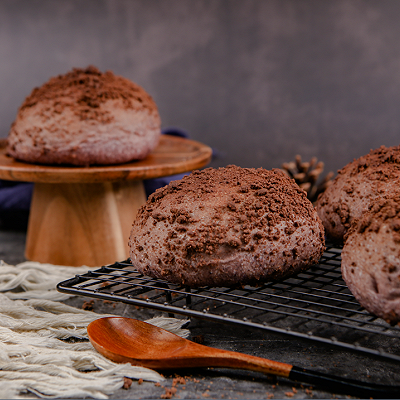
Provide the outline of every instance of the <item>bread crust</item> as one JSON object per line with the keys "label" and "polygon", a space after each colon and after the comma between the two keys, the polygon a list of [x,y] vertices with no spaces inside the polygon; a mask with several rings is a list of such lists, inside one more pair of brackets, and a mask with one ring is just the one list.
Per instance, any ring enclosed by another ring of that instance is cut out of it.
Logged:
{"label": "bread crust", "polygon": [[160,126],[160,119],[156,105],[151,97],[139,86],[125,78],[115,75],[111,72],[101,73],[95,66],[84,69],[75,69],[68,73],[52,78],[42,86],[33,90],[20,107],[16,118],[11,127],[8,137],[7,153],[16,159],[26,162],[44,164],[68,164],[82,166],[97,164],[118,164],[145,158],[158,144],[161,131]]}
{"label": "bread crust", "polygon": [[215,286],[256,285],[266,281],[283,279],[306,269],[318,261],[324,250],[324,232],[322,224],[306,193],[298,187],[294,181],[278,170],[253,169],[229,166],[217,169],[209,168],[202,171],[197,171],[156,191],[139,211],[133,224],[129,242],[131,262],[143,274],[175,283],[195,287],[208,285]]}
{"label": "bread crust", "polygon": [[354,220],[360,218],[369,208],[372,204],[380,199],[400,192],[400,146],[390,147],[381,146],[380,148],[370,151],[370,153],[355,160],[341,169],[331,185],[318,198],[316,205],[317,211],[324,225],[327,236],[331,239],[336,242],[342,243],[346,234]]}
{"label": "bread crust", "polygon": [[400,323],[400,194],[391,198],[382,199],[378,201],[358,220],[353,223],[347,235],[345,244],[342,253],[342,275],[348,287],[360,304],[371,313],[377,315],[391,324]]}

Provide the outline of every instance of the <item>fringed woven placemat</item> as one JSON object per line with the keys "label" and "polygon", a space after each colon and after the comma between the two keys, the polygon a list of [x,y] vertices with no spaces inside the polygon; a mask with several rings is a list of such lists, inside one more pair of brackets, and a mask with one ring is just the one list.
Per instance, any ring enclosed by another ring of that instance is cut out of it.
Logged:
{"label": "fringed woven placemat", "polygon": [[[92,321],[104,316],[93,312],[69,306],[60,302],[69,296],[56,291],[56,284],[74,275],[87,272],[89,267],[68,267],[32,262],[26,262],[14,266],[0,262],[0,399],[35,398],[39,397],[54,398],[106,398],[124,385],[124,378],[160,381],[164,378],[154,370],[123,364],[117,364],[101,356],[88,341],[86,327]],[[171,331],[183,337],[188,337],[189,331],[182,328],[185,320],[171,318],[158,317],[145,321]]]}

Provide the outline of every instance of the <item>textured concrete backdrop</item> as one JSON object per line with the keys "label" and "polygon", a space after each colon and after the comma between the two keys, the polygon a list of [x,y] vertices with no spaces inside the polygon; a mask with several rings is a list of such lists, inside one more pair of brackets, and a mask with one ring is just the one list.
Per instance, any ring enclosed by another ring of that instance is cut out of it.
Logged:
{"label": "textured concrete backdrop", "polygon": [[91,64],[127,77],[143,86],[154,98],[158,105],[164,127],[178,127],[187,131],[191,138],[204,142],[218,151],[219,157],[210,165],[219,166],[233,163],[245,167],[276,167],[300,154],[305,160],[315,156],[326,163],[326,170],[336,170],[353,159],[383,144],[389,146],[399,144],[400,112],[400,0],[84,0],[0,0],[0,137],[5,137],[21,103],[34,87],[43,84],[49,77]]}

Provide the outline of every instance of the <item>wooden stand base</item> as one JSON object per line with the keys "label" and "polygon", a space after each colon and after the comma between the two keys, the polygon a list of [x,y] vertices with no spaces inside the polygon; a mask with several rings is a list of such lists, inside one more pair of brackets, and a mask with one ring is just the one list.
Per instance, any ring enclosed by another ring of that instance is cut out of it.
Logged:
{"label": "wooden stand base", "polygon": [[90,266],[99,266],[125,260],[129,257],[128,242],[132,223],[139,207],[146,201],[146,197],[142,181],[122,181],[120,182],[83,183],[35,183],[29,220],[25,255],[27,259],[51,264],[77,266],[85,265]]}

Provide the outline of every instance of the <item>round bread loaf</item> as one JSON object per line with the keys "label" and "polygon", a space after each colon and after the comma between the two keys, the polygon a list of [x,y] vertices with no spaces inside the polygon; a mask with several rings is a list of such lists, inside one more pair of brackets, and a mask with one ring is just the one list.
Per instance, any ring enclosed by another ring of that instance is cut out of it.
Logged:
{"label": "round bread loaf", "polygon": [[359,220],[355,221],[347,234],[342,253],[342,275],[349,289],[364,308],[370,312],[384,319],[389,323],[394,324],[400,322],[400,194],[390,199],[382,199],[376,202]]}
{"label": "round bread loaf", "polygon": [[343,242],[346,233],[351,225],[352,221],[362,216],[369,208],[373,203],[386,196],[396,193],[400,193],[400,187],[399,183],[400,175],[400,146],[394,147],[389,147],[381,146],[380,148],[373,150],[368,154],[359,158],[348,164],[338,172],[338,174],[330,186],[319,196],[316,204],[316,208],[325,228],[326,235],[336,242]]}
{"label": "round bread loaf", "polygon": [[143,274],[175,283],[195,287],[207,285],[212,286],[231,286],[248,284],[255,285],[265,281],[282,279],[304,270],[318,262],[324,250],[324,232],[322,224],[312,204],[307,198],[306,193],[291,179],[279,170],[252,169],[229,166],[224,168],[195,171],[181,180],[172,182],[149,196],[147,203],[140,209],[133,225],[129,241],[131,262]]}
{"label": "round bread loaf", "polygon": [[102,73],[94,66],[86,69],[74,69],[69,73],[52,78],[42,86],[33,90],[20,107],[15,121],[12,125],[8,137],[7,153],[16,159],[27,162],[45,164],[69,164],[81,166],[96,164],[118,164],[145,158],[158,144],[160,133],[160,120],[157,108],[151,97],[139,86],[125,78],[115,75],[111,72]]}

